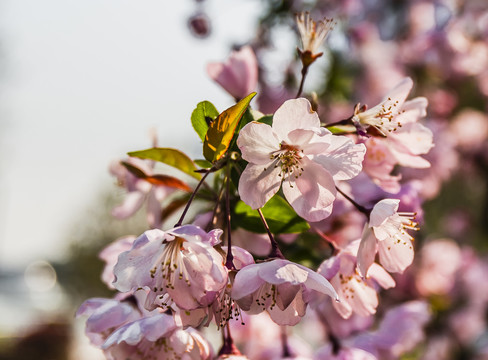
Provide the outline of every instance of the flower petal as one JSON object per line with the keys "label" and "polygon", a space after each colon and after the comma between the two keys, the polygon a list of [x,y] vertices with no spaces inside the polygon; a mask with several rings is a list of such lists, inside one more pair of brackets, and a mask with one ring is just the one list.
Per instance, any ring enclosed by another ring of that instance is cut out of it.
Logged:
{"label": "flower petal", "polygon": [[255,122],[251,122],[243,127],[239,134],[237,141],[237,144],[242,154],[242,158],[251,163],[256,164],[270,164],[270,154],[280,149],[280,140],[271,127],[267,124]]}
{"label": "flower petal", "polygon": [[310,102],[304,98],[286,100],[275,113],[273,117],[273,123],[272,127],[275,133],[278,135],[280,139],[287,139],[290,132],[296,129],[311,129],[320,127],[320,121],[317,113],[313,111]]}
{"label": "flower petal", "polygon": [[298,215],[309,221],[319,221],[330,215],[332,208],[332,204],[335,198],[336,192],[334,180],[330,174],[320,165],[303,157],[302,162],[304,170],[301,176],[296,179],[289,176],[283,185],[283,191],[287,200],[295,210]]}
{"label": "flower petal", "polygon": [[378,243],[379,255],[379,259],[381,264],[387,271],[392,272],[397,272],[402,273],[412,263],[414,256],[414,252],[412,244],[410,240],[405,238],[405,239],[400,240],[388,238]]}
{"label": "flower petal", "polygon": [[249,163],[243,172],[239,180],[239,193],[241,200],[254,209],[261,208],[279,189],[281,185],[281,178],[279,175],[281,171],[281,167],[275,167],[271,164],[266,169],[264,165],[257,165]]}
{"label": "flower petal", "polygon": [[373,263],[376,255],[377,249],[377,240],[371,228],[366,227],[363,232],[363,235],[359,247],[357,257],[357,264],[361,277],[365,278],[368,277],[368,271]]}

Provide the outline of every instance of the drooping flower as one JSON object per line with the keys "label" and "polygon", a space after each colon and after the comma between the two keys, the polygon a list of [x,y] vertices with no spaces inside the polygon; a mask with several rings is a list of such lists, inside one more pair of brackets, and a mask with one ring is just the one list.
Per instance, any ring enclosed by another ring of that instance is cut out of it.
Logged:
{"label": "drooping flower", "polygon": [[368,270],[373,263],[376,252],[379,252],[379,259],[382,266],[387,270],[391,272],[402,272],[412,263],[414,252],[412,243],[413,238],[406,230],[419,230],[415,221],[415,213],[408,213],[398,212],[400,200],[396,199],[385,199],[378,202],[372,209],[369,222],[363,234],[358,252],[358,269],[365,278],[368,274]]}
{"label": "drooping flower", "polygon": [[164,307],[170,306],[174,302],[179,308],[189,310],[207,306],[213,302],[219,293],[227,284],[227,271],[223,264],[223,258],[212,246],[219,241],[222,230],[216,229],[207,233],[198,227],[191,225],[184,225],[165,232],[157,229],[147,231],[135,240],[131,250],[121,254],[114,269],[116,280],[113,285],[120,291],[125,292],[141,288],[147,288],[151,290],[146,303],[146,308],[151,309],[157,306]]}
{"label": "drooping flower", "polygon": [[207,360],[211,358],[211,351],[209,345],[198,332],[192,329],[186,330],[178,329],[172,316],[155,310],[146,316],[136,320],[121,327],[114,331],[102,346],[109,360],[128,359],[151,359],[166,360],[177,359],[200,360]]}
{"label": "drooping flower", "polygon": [[319,57],[323,54],[319,52],[319,48],[325,40],[329,33],[334,28],[334,23],[333,19],[325,18],[317,22],[312,20],[309,13],[305,12],[306,13],[300,13],[296,15],[296,21],[298,29],[302,42],[303,50],[299,50],[304,66],[308,66]]}
{"label": "drooping flower", "polygon": [[[386,289],[395,286],[395,282],[391,276],[380,266],[374,263],[370,266],[368,279],[364,279],[356,272],[356,257],[359,240],[356,240],[338,254],[324,261],[320,266],[317,272],[325,277],[337,291],[340,302],[334,302],[333,305],[337,312],[344,318],[348,318],[354,313],[360,316],[366,317],[376,313],[376,309],[378,305],[378,300],[377,289],[378,285]],[[314,301],[314,306],[320,311],[323,300],[319,298]]]}
{"label": "drooping flower", "polygon": [[366,130],[370,127],[375,128],[381,135],[386,136],[402,127],[403,125],[401,120],[407,120],[407,122],[411,122],[410,116],[425,116],[425,109],[427,105],[427,99],[419,97],[405,103],[405,101],[413,86],[413,80],[407,77],[392,89],[378,105],[366,110],[357,104],[354,111],[353,122],[362,129]]}
{"label": "drooping flower", "polygon": [[115,300],[117,299],[96,298],[92,298],[87,300],[81,305],[76,314],[77,317],[82,316],[88,316],[86,323],[85,333],[93,345],[97,346],[101,346],[112,332],[115,329],[140,318],[141,314],[130,302]]}
{"label": "drooping flower", "polygon": [[270,261],[246,266],[237,273],[233,286],[231,296],[239,304],[240,308],[252,314],[256,314],[266,310],[278,325],[296,325],[305,314],[306,309],[305,292],[314,291],[322,293],[337,299],[337,294],[332,286],[325,278],[313,271],[301,265],[282,259],[275,259]]}
{"label": "drooping flower", "polygon": [[258,77],[258,64],[254,52],[250,46],[243,46],[240,50],[232,52],[226,63],[209,63],[207,66],[207,72],[209,76],[226,90],[231,95],[237,99],[242,99],[257,89]]}
{"label": "drooping flower", "polygon": [[239,193],[243,201],[254,209],[262,207],[279,189],[282,183],[285,197],[299,215],[309,221],[319,221],[330,215],[336,194],[335,180],[345,180],[354,177],[361,171],[365,148],[363,144],[356,144],[348,137],[332,135],[328,130],[320,127],[320,121],[316,112],[312,111],[310,103],[306,99],[301,98],[286,101],[274,114],[272,127],[264,123],[252,122],[246,125],[240,132],[237,142],[243,157],[249,163],[243,172],[239,181]]}
{"label": "drooping flower", "polygon": [[[146,201],[147,211],[147,218],[149,225],[153,228],[159,228],[161,225],[161,202],[177,189],[176,188],[163,185],[154,185],[144,179],[137,177],[133,174],[124,166],[118,162],[110,165],[110,171],[112,175],[116,176],[119,184],[127,190],[127,194],[122,204],[115,207],[112,211],[112,215],[119,219],[126,219],[134,215],[142,206]],[[153,169],[148,163],[140,159],[134,158],[129,158],[126,162],[130,165],[139,169],[145,174],[149,176],[153,175]]]}
{"label": "drooping flower", "polygon": [[115,289],[113,283],[115,279],[113,271],[115,265],[116,265],[119,255],[123,252],[130,250],[134,241],[137,237],[130,235],[129,236],[125,236],[118,239],[104,248],[99,254],[99,258],[105,262],[106,264],[102,273],[101,278],[104,283],[111,289]]}

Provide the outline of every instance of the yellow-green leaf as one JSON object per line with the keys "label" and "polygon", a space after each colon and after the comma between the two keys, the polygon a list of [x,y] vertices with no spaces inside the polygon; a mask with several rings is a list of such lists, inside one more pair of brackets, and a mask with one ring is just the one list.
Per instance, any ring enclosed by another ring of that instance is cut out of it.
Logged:
{"label": "yellow-green leaf", "polygon": [[211,124],[206,134],[203,149],[204,158],[213,163],[218,160],[224,155],[228,148],[238,124],[252,99],[256,95],[255,91],[233,106],[222,112]]}
{"label": "yellow-green leaf", "polygon": [[151,148],[145,150],[130,152],[127,154],[130,156],[137,157],[143,159],[148,159],[164,163],[171,166],[176,168],[181,171],[199,180],[201,179],[201,175],[195,172],[197,169],[194,163],[187,155],[180,151],[175,149],[169,148]]}

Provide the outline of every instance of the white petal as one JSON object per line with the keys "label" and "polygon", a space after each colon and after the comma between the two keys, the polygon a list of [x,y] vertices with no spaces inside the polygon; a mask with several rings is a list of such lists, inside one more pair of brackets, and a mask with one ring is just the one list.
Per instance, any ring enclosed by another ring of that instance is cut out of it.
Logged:
{"label": "white petal", "polygon": [[302,161],[304,170],[301,176],[297,179],[289,177],[290,180],[285,180],[283,184],[283,191],[286,198],[298,215],[309,221],[319,221],[329,216],[332,210],[332,204],[335,198],[336,192],[334,181],[332,177],[322,166],[303,157]]}
{"label": "white petal", "polygon": [[264,165],[256,165],[249,163],[243,172],[239,180],[239,193],[241,200],[254,209],[261,208],[279,189],[281,185],[281,178],[279,175],[281,171],[281,167],[275,167],[271,163],[266,169]]}
{"label": "white petal", "polygon": [[270,155],[271,153],[280,149],[280,140],[269,125],[263,123],[251,122],[242,128],[237,139],[237,144],[241,151],[243,159],[251,163],[258,164],[268,164],[270,161]]}
{"label": "white petal", "polygon": [[320,128],[320,121],[316,112],[312,110],[310,102],[306,99],[300,98],[298,99],[293,99],[285,101],[275,113],[273,117],[273,129],[280,139],[286,139],[289,133],[296,129],[305,129]]}
{"label": "white petal", "polygon": [[313,157],[313,161],[314,161],[320,164],[333,176],[334,180],[348,180],[358,175],[362,169],[362,164],[366,151],[364,144],[356,144],[350,139],[344,136],[330,135],[328,137],[331,144],[326,153],[324,154],[319,154]]}
{"label": "white petal", "polygon": [[392,216],[397,212],[400,200],[396,199],[383,199],[374,206],[370,216],[370,220],[369,223],[370,227],[378,227],[384,223],[388,218]]}
{"label": "white petal", "polygon": [[365,279],[368,275],[368,271],[373,263],[376,255],[377,249],[377,240],[373,232],[370,228],[365,228],[360,244],[358,251],[357,258],[357,264],[360,275]]}

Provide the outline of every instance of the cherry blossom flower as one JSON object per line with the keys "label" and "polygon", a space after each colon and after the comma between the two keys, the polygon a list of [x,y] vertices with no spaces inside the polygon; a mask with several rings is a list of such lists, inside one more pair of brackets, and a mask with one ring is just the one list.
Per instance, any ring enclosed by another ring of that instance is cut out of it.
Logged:
{"label": "cherry blossom flower", "polygon": [[415,213],[408,213],[398,212],[400,200],[396,199],[385,199],[378,202],[372,209],[369,222],[363,234],[358,252],[358,268],[362,276],[368,276],[368,270],[373,262],[377,251],[379,252],[379,258],[380,262],[385,269],[391,272],[403,272],[413,261],[414,252],[412,243],[413,238],[406,230],[418,230],[417,225],[413,220],[415,219]]}
{"label": "cherry blossom flower", "polygon": [[156,310],[149,315],[141,318],[125,325],[114,331],[102,346],[109,360],[113,360],[130,358],[133,359],[151,359],[166,360],[182,358],[192,360],[206,360],[211,358],[210,346],[196,330],[186,330],[178,329],[172,316],[167,314],[160,313]]}
{"label": "cherry blossom flower", "polygon": [[458,246],[454,241],[446,239],[439,239],[427,243],[422,247],[420,255],[420,263],[416,273],[416,287],[420,294],[427,296],[434,294],[439,295],[446,295],[451,291],[455,283],[455,277],[461,265],[461,251]]}
{"label": "cherry blossom flower", "polygon": [[146,307],[150,310],[156,306],[165,307],[169,306],[174,302],[179,308],[189,310],[210,305],[227,283],[227,271],[223,264],[223,258],[212,246],[219,241],[222,230],[218,229],[210,231],[208,234],[198,227],[191,225],[184,225],[165,232],[157,229],[147,231],[135,240],[131,250],[121,254],[114,269],[116,280],[113,285],[120,291],[125,292],[145,287],[151,290],[147,300]]}
{"label": "cherry blossom flower", "polygon": [[76,314],[77,317],[82,316],[88,316],[86,323],[85,333],[93,345],[97,346],[101,346],[112,332],[116,328],[140,318],[141,314],[129,301],[120,301],[115,299],[97,298],[92,298],[87,300],[81,305]]}
{"label": "cherry blossom flower", "polygon": [[264,123],[252,122],[246,125],[240,132],[237,143],[245,160],[249,162],[239,179],[239,193],[243,201],[254,209],[262,207],[279,189],[282,183],[284,195],[298,215],[309,221],[319,221],[330,215],[336,194],[335,181],[349,179],[361,172],[365,149],[363,144],[356,144],[348,137],[332,135],[328,130],[320,127],[320,121],[316,112],[312,111],[310,103],[306,99],[300,98],[286,101],[274,114],[272,127]]}
{"label": "cherry blossom flower", "polygon": [[[337,312],[344,318],[349,318],[353,313],[365,317],[374,314],[378,305],[378,298],[376,288],[378,284],[385,289],[395,287],[395,282],[391,276],[380,266],[374,263],[370,266],[368,279],[363,279],[356,270],[356,256],[359,240],[351,243],[346,249],[342,250],[339,254],[324,261],[320,266],[317,272],[329,280],[332,285],[337,292],[340,302],[334,302],[333,305]],[[320,310],[320,304],[324,299],[319,298],[314,301],[314,306]]]}
{"label": "cherry blossom flower", "polygon": [[258,64],[254,52],[250,46],[243,46],[240,50],[232,52],[227,62],[225,63],[209,63],[207,66],[207,72],[209,76],[226,90],[231,95],[237,99],[242,99],[248,95],[256,89],[258,80]]}
{"label": "cherry blossom flower", "polygon": [[334,28],[334,23],[333,19],[324,18],[324,19],[317,22],[312,20],[309,13],[305,12],[306,13],[300,13],[296,15],[296,22],[303,46],[303,50],[299,50],[304,64],[306,66],[310,65],[314,61],[323,54],[322,52],[318,52],[321,45],[325,40],[329,33]]}
{"label": "cherry blossom flower", "polygon": [[116,289],[113,285],[115,278],[113,271],[115,265],[116,265],[119,255],[123,252],[130,250],[134,241],[137,237],[130,235],[129,236],[125,236],[118,239],[104,248],[99,254],[99,258],[103,260],[106,264],[102,273],[101,278],[104,283],[111,289]]}
{"label": "cherry blossom flower", "polygon": [[425,109],[427,105],[427,99],[419,97],[405,103],[405,101],[413,86],[413,82],[411,78],[404,78],[400,83],[391,90],[379,104],[369,109],[365,110],[358,105],[356,105],[352,121],[358,126],[365,130],[371,127],[375,128],[381,135],[386,136],[399,129],[403,126],[403,121],[409,122],[414,122],[418,119],[411,119],[415,116],[425,116]]}
{"label": "cherry blossom flower", "polygon": [[296,325],[305,314],[306,306],[304,298],[305,292],[312,291],[319,292],[337,298],[337,294],[333,287],[326,279],[315,272],[301,265],[282,259],[275,259],[270,261],[246,266],[239,271],[235,278],[231,295],[237,302],[241,309],[255,315],[267,309],[273,321],[280,325]]}
{"label": "cherry blossom flower", "polygon": [[[110,165],[110,170],[111,174],[117,177],[119,184],[127,190],[127,194],[122,204],[115,207],[112,211],[112,215],[119,219],[126,219],[134,215],[146,201],[147,204],[147,218],[149,225],[153,228],[159,228],[161,225],[161,202],[177,189],[162,185],[153,185],[144,179],[138,178],[129,171],[121,164],[118,162]],[[136,158],[129,158],[126,162],[141,170],[148,176],[153,175],[153,168],[146,162]]]}

